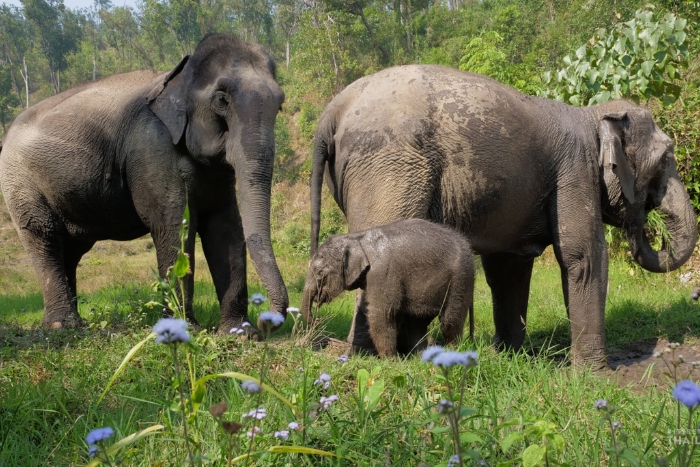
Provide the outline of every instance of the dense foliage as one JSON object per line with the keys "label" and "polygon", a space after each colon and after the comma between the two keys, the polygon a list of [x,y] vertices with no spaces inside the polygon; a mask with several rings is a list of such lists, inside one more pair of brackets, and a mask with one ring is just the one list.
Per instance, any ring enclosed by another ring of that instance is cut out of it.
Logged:
{"label": "dense foliage", "polygon": [[22,0],[22,8],[0,5],[0,118],[3,129],[25,107],[69,87],[115,73],[144,68],[168,69],[193,50],[204,33],[230,32],[265,45],[276,58],[287,97],[285,125],[299,125],[292,133],[301,137],[295,152],[305,158],[319,111],[333,95],[355,79],[389,66],[410,63],[436,63],[486,74],[529,94],[549,95],[580,106],[620,95],[650,105],[666,132],[676,140],[680,169],[696,207],[700,209],[700,167],[693,157],[698,146],[697,122],[700,111],[700,40],[697,33],[700,2],[687,0],[657,0],[649,5],[643,0],[482,0],[142,0],[135,9],[113,5],[110,0],[96,0],[91,8],[72,10],[58,0]]}

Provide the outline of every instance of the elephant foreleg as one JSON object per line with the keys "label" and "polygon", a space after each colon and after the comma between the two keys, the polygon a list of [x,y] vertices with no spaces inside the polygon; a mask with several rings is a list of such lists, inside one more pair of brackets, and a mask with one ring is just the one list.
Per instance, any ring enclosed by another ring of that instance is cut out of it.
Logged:
{"label": "elephant foreleg", "polygon": [[199,224],[199,233],[202,240],[202,246],[212,277],[221,308],[221,319],[218,331],[228,333],[232,327],[238,327],[244,322],[249,322],[247,313],[248,303],[248,295],[246,279],[246,249],[240,215],[236,209],[230,212],[220,211],[202,218]]}
{"label": "elephant foreleg", "polygon": [[90,250],[94,244],[94,242],[82,242],[69,240],[64,243],[64,266],[71,294],[71,300],[77,304],[77,290],[76,277],[77,267],[82,256]]}
{"label": "elephant foreleg", "polygon": [[[178,257],[180,251],[181,245],[179,234],[181,222],[178,217],[177,223],[170,223],[166,227],[151,228],[151,234],[155,245],[159,275],[164,278],[167,278],[169,270],[175,263]],[[182,279],[182,290],[178,284],[176,291],[181,306],[184,306],[186,318],[192,322],[196,322],[193,310],[193,293],[195,264],[194,251],[196,219],[191,210],[190,225],[190,229],[184,247],[185,252],[189,258],[189,263],[190,267],[188,272]]]}
{"label": "elephant foreleg", "polygon": [[376,350],[370,334],[365,297],[365,291],[361,289],[356,289],[356,300],[354,313],[350,331],[348,337],[348,341],[351,352],[355,353],[360,352],[370,354],[376,354]]}
{"label": "elephant foreleg", "polygon": [[534,259],[526,259],[521,256],[509,253],[496,253],[481,256],[483,266],[487,282],[492,291],[493,313],[496,332],[494,343],[501,349],[507,348],[519,349],[524,341],[530,283]]}

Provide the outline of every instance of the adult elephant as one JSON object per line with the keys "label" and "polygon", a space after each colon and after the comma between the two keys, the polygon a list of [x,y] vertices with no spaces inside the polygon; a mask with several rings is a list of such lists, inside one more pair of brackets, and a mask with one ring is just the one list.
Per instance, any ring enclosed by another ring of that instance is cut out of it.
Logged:
{"label": "adult elephant", "polygon": [[[22,113],[10,127],[0,153],[0,185],[15,226],[39,277],[45,299],[44,324],[56,328],[80,323],[76,305],[76,268],[81,257],[100,239],[130,240],[150,232],[156,248],[159,273],[164,276],[177,257],[180,244],[179,229],[185,204],[189,202],[191,218],[190,231],[199,233],[221,307],[221,328],[226,330],[247,320],[246,247],[270,297],[271,309],[285,314],[289,300],[270,243],[269,209],[274,150],[274,122],[285,95],[275,81],[275,65],[263,48],[226,35],[205,36],[193,53],[168,72],[138,71],[113,76],[73,88],[43,101]],[[187,274],[185,283],[187,315],[192,320],[193,274]],[[194,235],[189,235],[185,247],[194,270]]]}
{"label": "adult elephant", "polygon": [[[443,67],[414,65],[387,69],[356,81],[335,97],[322,113],[315,137],[311,183],[313,253],[318,242],[321,186],[325,165],[326,183],[346,216],[351,233],[403,218],[419,217],[445,223],[465,233],[482,260],[488,284],[491,288],[496,331],[495,342],[501,346],[519,348],[523,341],[533,260],[551,243],[560,266],[564,295],[571,325],[573,363],[601,366],[605,363],[604,318],[608,261],[603,222],[625,229],[635,260],[648,271],[661,272],[677,269],[691,256],[697,237],[695,217],[687,194],[676,172],[672,140],[656,126],[649,111],[622,99],[586,108],[576,108],[563,103],[524,95],[487,77]],[[673,241],[660,251],[652,250],[643,230],[647,212],[658,207],[664,215]],[[349,340],[356,348],[368,345],[362,338],[366,324],[364,317],[355,315]]]}

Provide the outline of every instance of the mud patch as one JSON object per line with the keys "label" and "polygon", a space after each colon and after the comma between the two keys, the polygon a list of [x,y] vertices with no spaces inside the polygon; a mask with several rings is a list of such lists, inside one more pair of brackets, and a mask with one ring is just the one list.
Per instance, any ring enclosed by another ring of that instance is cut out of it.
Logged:
{"label": "mud patch", "polygon": [[[681,344],[672,351],[669,347],[667,339],[652,339],[631,344],[620,350],[609,354],[608,361],[610,369],[605,372],[622,387],[641,388],[657,387],[661,390],[668,390],[674,383],[673,375],[674,363],[678,380],[689,379],[696,381],[700,380],[700,367],[694,367],[692,362],[700,362],[700,343],[695,342]],[[663,352],[663,357],[656,357],[657,352]]]}

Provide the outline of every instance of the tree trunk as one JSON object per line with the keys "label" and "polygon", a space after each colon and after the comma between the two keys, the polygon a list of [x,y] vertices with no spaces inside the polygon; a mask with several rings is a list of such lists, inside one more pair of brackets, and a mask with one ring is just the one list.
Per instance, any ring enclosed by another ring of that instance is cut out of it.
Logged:
{"label": "tree trunk", "polygon": [[23,64],[24,72],[22,73],[22,77],[24,81],[25,85],[26,101],[26,108],[29,108],[30,104],[29,97],[29,79],[26,62],[26,58],[27,57],[23,56]]}
{"label": "tree trunk", "polygon": [[367,31],[371,41],[374,45],[381,53],[383,58],[382,62],[387,65],[390,63],[390,56],[388,52],[385,47],[378,42],[375,37],[374,33],[365,16],[362,7],[356,2],[351,5],[352,12],[360,17]]}
{"label": "tree trunk", "polygon": [[290,43],[289,38],[287,38],[285,51],[286,61],[286,65],[287,69],[289,69],[290,61]]}

